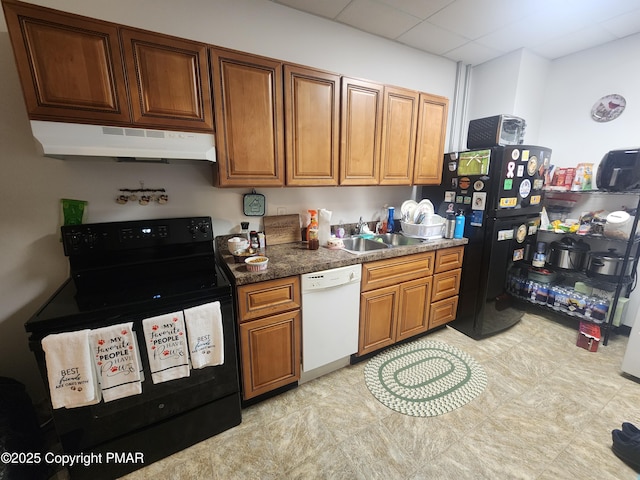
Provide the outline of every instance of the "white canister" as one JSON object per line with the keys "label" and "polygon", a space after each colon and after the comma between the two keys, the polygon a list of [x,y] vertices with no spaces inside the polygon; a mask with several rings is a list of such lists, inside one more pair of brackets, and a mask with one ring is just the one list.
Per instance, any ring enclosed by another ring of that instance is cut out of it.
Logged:
{"label": "white canister", "polygon": [[248,242],[246,238],[238,237],[233,237],[229,239],[228,240],[227,244],[230,252],[232,253],[238,250],[243,250],[247,248],[248,246]]}
{"label": "white canister", "polygon": [[609,238],[627,240],[630,236],[632,225],[635,218],[625,211],[615,211],[607,215],[604,230],[604,235]]}

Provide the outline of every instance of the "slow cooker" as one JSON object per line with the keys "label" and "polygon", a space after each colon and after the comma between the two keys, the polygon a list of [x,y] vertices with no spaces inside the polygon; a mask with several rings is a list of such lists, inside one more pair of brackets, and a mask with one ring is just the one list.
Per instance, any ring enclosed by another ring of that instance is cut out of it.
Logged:
{"label": "slow cooker", "polygon": [[634,257],[630,256],[623,271],[624,255],[616,252],[616,249],[610,249],[606,252],[590,252],[587,268],[587,275],[594,277],[605,277],[613,280],[622,277],[631,276],[633,269],[634,261]]}
{"label": "slow cooker", "polygon": [[584,269],[588,254],[590,249],[589,245],[581,240],[576,241],[572,238],[566,237],[559,241],[555,241],[551,243],[547,263],[553,267],[566,270],[578,271]]}

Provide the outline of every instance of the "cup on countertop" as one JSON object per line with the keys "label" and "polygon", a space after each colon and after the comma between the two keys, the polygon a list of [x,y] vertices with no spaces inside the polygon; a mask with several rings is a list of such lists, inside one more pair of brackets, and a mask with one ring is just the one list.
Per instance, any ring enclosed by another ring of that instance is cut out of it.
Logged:
{"label": "cup on countertop", "polygon": [[233,237],[229,239],[228,240],[227,244],[230,252],[232,253],[238,250],[242,250],[247,249],[249,245],[247,240],[246,238],[238,237]]}
{"label": "cup on countertop", "polygon": [[327,244],[328,248],[339,249],[344,247],[344,242],[339,238],[332,238],[328,239]]}

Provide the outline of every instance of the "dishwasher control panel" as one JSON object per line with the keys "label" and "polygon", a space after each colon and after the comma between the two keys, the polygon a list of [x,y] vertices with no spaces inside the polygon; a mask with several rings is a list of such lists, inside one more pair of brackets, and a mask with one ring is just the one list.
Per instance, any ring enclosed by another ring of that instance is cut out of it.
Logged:
{"label": "dishwasher control panel", "polygon": [[362,266],[360,264],[343,267],[301,275],[301,287],[303,292],[312,290],[336,287],[342,285],[348,284],[356,282],[360,282],[361,276],[361,272]]}

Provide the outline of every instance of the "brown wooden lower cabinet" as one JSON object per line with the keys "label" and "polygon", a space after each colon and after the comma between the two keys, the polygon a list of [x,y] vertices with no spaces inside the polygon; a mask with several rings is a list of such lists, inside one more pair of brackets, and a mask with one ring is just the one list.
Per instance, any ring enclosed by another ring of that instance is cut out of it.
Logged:
{"label": "brown wooden lower cabinet", "polygon": [[301,351],[301,317],[300,310],[296,310],[240,324],[241,360],[242,369],[243,397],[249,399],[294,382],[300,378]]}
{"label": "brown wooden lower cabinet", "polygon": [[456,318],[463,252],[465,247],[452,247],[444,249],[367,263],[363,265],[358,356],[365,355],[398,342],[418,335],[449,322]]}
{"label": "brown wooden lower cabinet", "polygon": [[241,286],[237,288],[241,374],[244,401],[295,382],[300,379],[301,351],[301,302],[300,281],[298,275]]}

